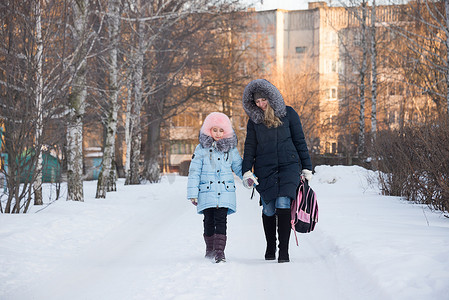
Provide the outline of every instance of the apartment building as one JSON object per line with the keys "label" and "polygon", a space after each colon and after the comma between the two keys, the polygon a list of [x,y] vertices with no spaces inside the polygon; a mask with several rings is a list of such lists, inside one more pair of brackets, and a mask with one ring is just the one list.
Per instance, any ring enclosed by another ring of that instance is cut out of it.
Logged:
{"label": "apartment building", "polygon": [[[346,130],[336,127],[343,121],[336,122],[342,113],[343,104],[348,105],[348,98],[353,97],[352,105],[357,102],[359,83],[356,79],[360,70],[355,69],[354,62],[350,60],[355,58],[360,60],[362,44],[369,44],[370,40],[363,40],[360,26],[361,8],[357,7],[346,8],[342,7],[330,7],[324,2],[310,2],[307,10],[273,10],[256,12],[256,18],[259,30],[266,38],[267,45],[271,58],[271,64],[267,66],[268,73],[275,70],[278,74],[292,68],[300,69],[302,64],[307,63],[308,71],[316,74],[317,100],[319,106],[317,123],[320,127],[319,134],[319,153],[328,153],[337,154],[343,152],[341,132]],[[377,113],[377,128],[388,127],[398,127],[401,122],[410,115],[431,105],[426,97],[415,94],[412,99],[401,75],[395,70],[379,63],[378,77],[382,87],[379,91]],[[387,6],[376,7],[376,26],[380,32],[392,24],[405,23],[400,6]],[[367,131],[369,128],[371,107],[367,106],[365,114]],[[367,26],[371,26],[371,16],[369,12],[366,17]],[[366,89],[366,98],[370,97],[370,90]],[[397,115],[403,114],[402,121]],[[371,76],[369,69],[366,77]],[[354,123],[358,120],[345,121]]]}

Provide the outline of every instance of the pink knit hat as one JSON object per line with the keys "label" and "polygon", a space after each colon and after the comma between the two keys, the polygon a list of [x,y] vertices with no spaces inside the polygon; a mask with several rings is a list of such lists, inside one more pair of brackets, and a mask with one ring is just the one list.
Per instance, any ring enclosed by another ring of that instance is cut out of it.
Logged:
{"label": "pink knit hat", "polygon": [[210,133],[211,128],[216,127],[222,128],[224,131],[223,138],[231,138],[233,135],[234,131],[233,131],[230,119],[224,114],[219,112],[211,112],[205,119],[201,128],[200,133],[204,134],[208,136],[211,136],[211,131]]}

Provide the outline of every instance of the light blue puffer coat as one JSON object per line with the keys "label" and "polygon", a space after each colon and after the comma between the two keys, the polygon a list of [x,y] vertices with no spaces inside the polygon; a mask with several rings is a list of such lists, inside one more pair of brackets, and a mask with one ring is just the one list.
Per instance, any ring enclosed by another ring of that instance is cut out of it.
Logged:
{"label": "light blue puffer coat", "polygon": [[242,180],[242,159],[236,147],[237,143],[237,139],[235,135],[231,138],[221,140],[215,143],[212,138],[206,135],[200,134],[200,143],[196,148],[190,165],[187,189],[187,199],[198,198],[197,212],[201,215],[204,209],[215,207],[224,207],[228,208],[228,214],[236,213],[236,204],[235,185],[233,172]]}

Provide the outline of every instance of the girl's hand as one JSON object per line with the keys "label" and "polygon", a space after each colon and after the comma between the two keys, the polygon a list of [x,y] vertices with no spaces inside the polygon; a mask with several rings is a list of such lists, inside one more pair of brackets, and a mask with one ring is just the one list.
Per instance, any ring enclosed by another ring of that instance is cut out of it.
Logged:
{"label": "girl's hand", "polygon": [[190,198],[190,200],[194,206],[197,206],[198,203],[197,198]]}

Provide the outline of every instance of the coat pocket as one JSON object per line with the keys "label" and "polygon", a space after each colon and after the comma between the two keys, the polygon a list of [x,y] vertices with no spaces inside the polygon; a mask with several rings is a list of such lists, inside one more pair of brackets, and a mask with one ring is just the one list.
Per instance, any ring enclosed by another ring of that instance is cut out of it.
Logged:
{"label": "coat pocket", "polygon": [[286,164],[298,163],[299,161],[299,156],[297,152],[295,151],[284,151],[279,157],[279,164],[283,165]]}
{"label": "coat pocket", "polygon": [[230,192],[234,192],[236,188],[235,187],[235,183],[232,181],[226,181],[224,184],[227,191]]}
{"label": "coat pocket", "polygon": [[209,183],[204,183],[199,185],[199,191],[200,193],[205,192],[211,191],[210,190],[210,183],[208,182]]}

